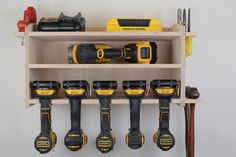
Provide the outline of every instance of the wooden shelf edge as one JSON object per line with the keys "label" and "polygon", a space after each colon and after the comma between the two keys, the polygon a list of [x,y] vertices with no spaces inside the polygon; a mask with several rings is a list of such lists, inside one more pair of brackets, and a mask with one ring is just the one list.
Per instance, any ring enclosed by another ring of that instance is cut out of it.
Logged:
{"label": "wooden shelf edge", "polygon": [[18,38],[24,38],[24,32],[14,32],[14,36]]}
{"label": "wooden shelf edge", "polygon": [[[198,104],[202,102],[202,100],[200,99],[185,99],[185,101],[181,99],[172,99],[171,103],[173,104],[177,104],[184,107],[185,103],[193,103]],[[81,103],[85,105],[96,104],[94,105],[99,104],[99,100],[97,99],[83,99]],[[65,104],[69,104],[69,100],[67,99],[56,99],[52,100],[52,102],[53,105]],[[129,100],[127,99],[113,99],[112,102],[112,104],[129,104]],[[158,104],[159,102],[159,100],[157,99],[143,99],[142,102],[142,104]],[[39,100],[37,99],[29,99],[31,100],[26,100],[27,107],[31,107],[31,106],[39,103]]]}
{"label": "wooden shelf edge", "polygon": [[[128,99],[124,99],[120,98],[121,99],[114,99],[112,100],[112,104],[129,104],[129,100]],[[67,99],[54,99],[53,101],[52,99],[52,104],[56,105],[59,104],[68,104],[69,102],[69,100]],[[82,102],[82,104],[99,104],[99,100],[97,99],[83,99]],[[142,104],[155,104],[159,103],[158,99],[143,99],[142,102]],[[35,104],[38,104],[39,102],[39,100],[37,99],[31,99],[27,101],[26,100],[27,106],[31,106]],[[172,99],[172,104],[181,104],[183,101],[180,99]]]}
{"label": "wooden shelf edge", "polygon": [[182,35],[181,32],[115,32],[97,31],[86,31],[84,32],[29,32],[29,36],[33,37],[48,36],[162,36],[177,37]]}
{"label": "wooden shelf edge", "polygon": [[[150,37],[163,39],[165,38],[169,39],[173,39],[181,36],[181,32],[137,32],[139,33],[131,32],[114,32],[96,31],[90,31],[86,32],[42,32],[29,32],[29,36],[41,39],[54,38],[54,40],[58,40],[59,39],[64,38],[64,40],[68,40],[66,39],[71,38],[89,37],[98,39],[99,38],[109,38],[111,37],[118,38],[122,37],[127,38]],[[14,36],[18,38],[24,38],[24,32],[13,32]],[[187,32],[186,35],[186,37],[196,37],[198,33],[194,32]]]}
{"label": "wooden shelf edge", "polygon": [[124,68],[128,69],[137,68],[155,68],[172,69],[180,69],[183,67],[182,64],[29,64],[29,65],[25,67],[27,67],[30,69],[68,69],[74,69],[79,68],[77,69],[84,68],[82,69],[86,68],[99,69],[108,68],[112,69],[113,68]]}
{"label": "wooden shelf edge", "polygon": [[148,40],[152,41],[153,40],[172,40],[181,37],[182,33],[180,32],[114,32],[96,31],[90,32],[92,31],[88,32],[29,32],[29,37],[34,38],[41,40],[46,40],[65,41],[75,41],[73,40],[80,41],[138,41],[142,40],[143,41]]}
{"label": "wooden shelf edge", "polygon": [[[33,36],[31,37],[38,36],[78,36],[83,35],[90,36],[95,35],[108,36],[112,36],[116,35],[121,36],[125,36],[129,35],[131,36],[148,35],[154,35],[159,36],[157,35],[164,36],[171,36],[176,37],[181,36],[181,32],[167,32],[169,31],[163,32],[115,32],[97,31],[87,31],[85,32],[29,32],[29,36]],[[13,32],[13,35],[16,37],[20,37],[20,38],[24,37],[25,32]],[[186,32],[186,36],[190,36],[194,37],[198,35],[197,34],[196,32]]]}
{"label": "wooden shelf edge", "polygon": [[185,103],[192,103],[197,104],[202,102],[202,100],[200,99],[185,99]]}
{"label": "wooden shelf edge", "polygon": [[197,33],[195,32],[187,32],[186,35],[186,37],[196,37],[197,35]]}

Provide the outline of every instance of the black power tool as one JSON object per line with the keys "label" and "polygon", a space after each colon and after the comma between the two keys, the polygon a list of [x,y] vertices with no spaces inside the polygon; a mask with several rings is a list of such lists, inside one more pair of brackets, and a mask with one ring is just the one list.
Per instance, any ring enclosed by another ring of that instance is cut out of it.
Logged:
{"label": "black power tool", "polygon": [[141,148],[144,143],[145,139],[144,135],[141,133],[139,124],[140,122],[140,108],[141,100],[144,96],[146,91],[146,81],[142,80],[140,81],[123,81],[123,88],[125,92],[126,97],[128,97],[130,104],[130,125],[131,123],[130,131],[126,136],[125,141],[129,148],[133,149],[137,149]]}
{"label": "black power tool", "polygon": [[39,21],[38,26],[38,31],[85,31],[85,25],[86,21],[84,17],[81,16],[83,15],[79,12],[76,16],[73,17],[65,16],[62,12],[58,18],[54,17],[44,17]]}
{"label": "black power tool", "polygon": [[84,99],[86,96],[87,92],[89,89],[89,85],[87,81],[64,81],[63,84],[63,88],[65,89],[65,93],[66,95],[69,99],[71,111],[71,128],[65,137],[64,142],[67,148],[72,151],[76,151],[80,150],[83,146],[87,144],[87,137],[86,135],[81,128],[81,99]]}
{"label": "black power tool", "polygon": [[52,149],[55,147],[57,140],[56,134],[52,131],[51,124],[51,100],[55,97],[57,96],[58,91],[60,88],[60,83],[59,83],[55,81],[34,81],[33,83],[33,87],[35,91],[41,105],[41,110],[40,114],[41,118],[41,131],[39,135],[35,140],[34,144],[36,149],[36,150],[43,154],[47,153]]}
{"label": "black power tool", "polygon": [[176,93],[177,81],[175,80],[155,80],[151,82],[151,88],[153,89],[153,93],[155,98],[159,99],[159,104],[160,102],[159,108],[160,112],[159,119],[159,127],[158,131],[154,134],[153,139],[154,142],[161,150],[166,151],[170,150],[175,144],[175,140],[174,136],[170,133],[169,128],[169,119],[170,115],[169,114],[169,110],[170,106],[169,105],[171,101],[171,99],[174,95]]}
{"label": "black power tool", "polygon": [[107,153],[112,150],[116,141],[115,138],[114,134],[112,133],[111,124],[110,108],[111,102],[112,97],[115,95],[115,91],[117,88],[117,82],[115,81],[94,81],[93,84],[93,88],[94,88],[96,92],[96,96],[98,97],[100,104],[100,119],[101,131],[97,138],[96,139],[96,146],[99,151],[103,153]]}

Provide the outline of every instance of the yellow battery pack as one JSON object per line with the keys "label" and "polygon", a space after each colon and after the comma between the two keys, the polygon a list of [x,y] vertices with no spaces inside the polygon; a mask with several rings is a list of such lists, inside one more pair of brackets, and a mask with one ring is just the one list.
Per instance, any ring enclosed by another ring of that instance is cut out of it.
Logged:
{"label": "yellow battery pack", "polygon": [[160,22],[160,20],[156,18],[144,19],[137,19],[119,18],[121,19],[115,18],[111,18],[108,22],[106,27],[106,31],[109,32],[162,32],[162,28]]}

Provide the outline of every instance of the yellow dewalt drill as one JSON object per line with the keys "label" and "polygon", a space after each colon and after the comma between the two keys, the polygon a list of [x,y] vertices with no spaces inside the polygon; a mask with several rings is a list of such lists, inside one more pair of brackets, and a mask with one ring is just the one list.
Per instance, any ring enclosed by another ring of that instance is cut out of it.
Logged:
{"label": "yellow dewalt drill", "polygon": [[100,44],[72,44],[69,48],[68,53],[69,51],[69,63],[76,64],[88,64],[105,63],[111,61],[111,59],[122,59],[127,62],[129,63],[148,64],[152,64],[156,63],[157,59],[157,46],[155,42],[136,42],[138,43],[129,44],[125,45],[124,48],[119,49],[115,49],[108,45]]}
{"label": "yellow dewalt drill", "polygon": [[33,89],[34,89],[37,96],[41,105],[41,110],[40,114],[41,120],[41,130],[40,134],[36,137],[34,144],[37,151],[38,151],[42,154],[48,153],[50,150],[54,148],[57,142],[57,138],[56,134],[52,131],[51,124],[51,100],[57,96],[58,91],[60,88],[60,83],[59,83],[55,81],[34,81],[32,85],[33,85]]}

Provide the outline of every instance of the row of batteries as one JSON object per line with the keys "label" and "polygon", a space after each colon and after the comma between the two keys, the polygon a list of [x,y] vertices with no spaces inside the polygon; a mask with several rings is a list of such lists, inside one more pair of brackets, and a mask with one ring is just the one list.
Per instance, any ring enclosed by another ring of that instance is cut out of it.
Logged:
{"label": "row of batteries", "polygon": [[[41,132],[35,140],[35,148],[41,153],[47,153],[54,148],[57,140],[56,135],[52,130],[51,125],[51,100],[57,96],[60,88],[60,83],[56,81],[34,81],[32,84],[32,88],[35,92],[41,105]],[[65,90],[65,94],[68,98],[71,106],[71,128],[65,137],[64,142],[67,148],[72,151],[80,150],[87,142],[87,136],[82,130],[80,125],[81,117],[81,99],[85,99],[90,88],[88,81],[83,80],[63,81],[63,87]],[[169,105],[173,96],[175,96],[177,92],[177,87],[179,83],[175,80],[153,80],[150,84],[154,97],[159,99],[160,107],[159,128],[152,138],[154,142],[161,150],[166,151],[172,148],[175,143],[175,139],[169,130]],[[103,153],[107,153],[112,150],[116,140],[110,126],[111,124],[110,110],[111,100],[115,95],[117,87],[117,81],[93,81],[93,88],[100,103],[100,123],[101,131],[96,140],[96,146],[99,151]],[[147,82],[144,80],[137,80],[133,81],[124,81],[122,83],[125,95],[129,99],[130,105],[130,128],[125,140],[127,145],[132,149],[138,149],[144,144],[145,136],[141,133],[139,125],[140,119],[140,107],[141,101],[144,97],[147,90]],[[195,99],[199,97],[198,89],[187,86],[186,91],[186,97]]]}

